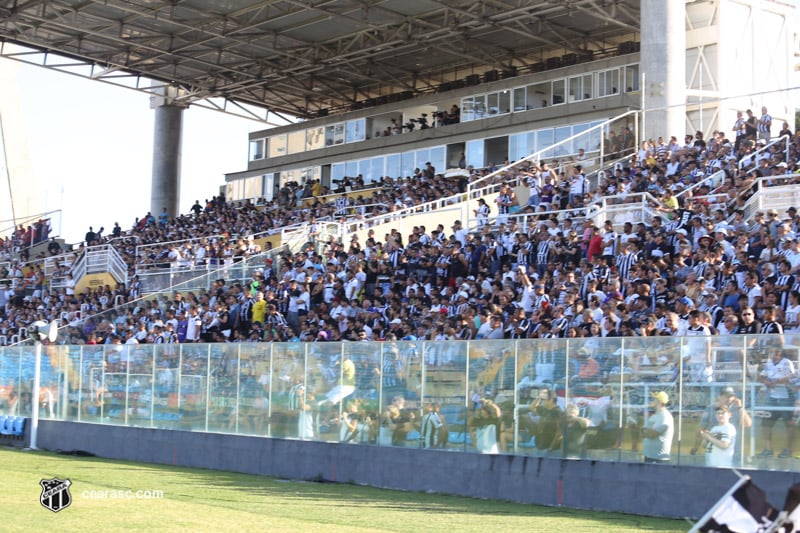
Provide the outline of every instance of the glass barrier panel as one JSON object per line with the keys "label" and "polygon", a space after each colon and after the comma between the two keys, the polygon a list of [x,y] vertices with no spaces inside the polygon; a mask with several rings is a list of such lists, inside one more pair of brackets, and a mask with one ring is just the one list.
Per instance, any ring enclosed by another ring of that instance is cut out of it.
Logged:
{"label": "glass barrier panel", "polygon": [[237,400],[238,420],[236,432],[240,434],[257,435],[266,435],[266,413],[268,409],[264,402],[263,385],[259,382],[262,378],[261,371],[263,357],[253,349],[245,349],[245,344],[239,342],[237,353],[239,361],[238,392]]}
{"label": "glass barrier panel", "polygon": [[180,427],[180,367],[180,345],[174,344],[153,344],[155,377],[154,384],[152,425],[159,428],[170,429],[176,429]]}
{"label": "glass barrier panel", "polygon": [[[67,376],[68,386],[67,403],[66,412],[63,413],[63,419],[71,421],[80,421],[82,410],[82,402],[86,399],[82,393],[83,387],[83,375],[81,371],[82,367],[82,347],[79,345],[66,345],[62,347],[66,353],[65,372]],[[0,367],[2,364],[2,357],[0,357]]]}
{"label": "glass barrier panel", "polygon": [[32,392],[34,376],[35,360],[35,351],[33,346],[27,345],[23,345],[19,347],[20,353],[20,372],[19,376],[20,390],[20,410],[19,415],[27,417],[30,417],[32,413]]}
{"label": "glass barrier panel", "polygon": [[382,358],[378,402],[373,412],[378,415],[377,421],[370,419],[373,424],[377,423],[373,430],[378,445],[382,446],[419,447],[419,435],[418,424],[420,417],[420,399],[428,384],[425,380],[425,370],[421,367],[428,343],[421,341],[406,341],[388,340],[382,344]]}
{"label": "glass barrier panel", "polygon": [[[404,341],[328,343],[43,346],[39,406],[40,417],[113,424],[238,433],[389,446],[438,448],[485,453],[511,453],[637,463],[645,459],[683,465],[794,470],[795,438],[800,410],[796,401],[800,333],[790,332],[782,335],[691,337],[606,337],[448,342],[408,340]],[[0,414],[31,415],[35,345],[0,349]],[[672,419],[672,435],[665,447],[659,442],[667,418],[656,401],[661,396]]]}
{"label": "glass barrier panel", "polygon": [[299,438],[338,442],[338,421],[343,400],[351,398],[355,389],[354,385],[355,373],[353,360],[343,353],[343,343],[314,342],[308,345],[306,356],[305,379],[306,388],[304,402],[302,406],[298,428]]}
{"label": "glass barrier panel", "polygon": [[208,431],[235,433],[238,425],[237,408],[237,401],[239,366],[239,344],[214,343],[209,345],[209,395],[207,419]]}
{"label": "glass barrier panel", "polygon": [[67,408],[67,392],[68,386],[65,368],[67,364],[65,347],[50,345],[42,345],[42,362],[40,380],[40,418],[63,419]]}
{"label": "glass barrier panel", "polygon": [[305,355],[307,343],[273,343],[272,354],[271,388],[269,428],[269,435],[273,437],[286,438],[295,438],[299,436],[299,428],[301,408],[304,401],[305,389],[304,377],[305,373]]}
{"label": "glass barrier panel", "polygon": [[143,426],[152,426],[154,411],[154,389],[155,385],[154,374],[155,367],[154,362],[154,345],[142,345],[134,344],[125,346],[122,357],[123,363],[127,366],[128,377],[127,388],[128,392],[127,421],[128,425]]}
{"label": "glass barrier panel", "polygon": [[414,438],[409,437],[417,437],[418,445],[424,448],[455,449],[464,450],[473,443],[467,423],[467,385],[466,378],[470,344],[466,342],[446,341],[433,341],[424,343],[424,358],[416,358],[412,353],[409,362],[411,370],[412,383],[406,383],[407,397],[412,398],[412,391],[418,391],[422,409],[416,412],[420,422],[414,429],[419,435],[410,434],[406,439],[409,446],[414,445]]}
{"label": "glass barrier panel", "polygon": [[[352,396],[345,399],[337,423],[338,441],[344,443],[374,444],[377,438],[379,412],[379,393],[381,385],[381,351],[385,343],[363,341],[345,344],[344,348],[353,364],[355,390]],[[343,375],[343,383],[347,382],[347,376]]]}
{"label": "glass barrier panel", "polygon": [[[470,352],[467,381],[470,395],[467,416],[468,431],[471,443],[468,449],[479,453],[488,454],[505,453],[509,445],[513,448],[514,377],[515,371],[515,340],[488,340],[478,343],[474,343]],[[458,343],[437,343],[444,346]]]}
{"label": "glass barrier panel", "polygon": [[563,414],[557,452],[562,456],[574,458],[607,458],[609,450],[615,450],[619,436],[618,417],[613,416],[619,407],[612,404],[612,399],[615,395],[614,387],[607,384],[618,377],[620,371],[624,372],[624,362],[623,349],[619,338],[593,338],[570,338],[564,348],[567,359],[567,377],[565,383],[564,405]]}
{"label": "glass barrier panel", "polygon": [[20,376],[20,347],[4,347],[0,349],[0,413],[8,415],[18,415],[21,407],[20,400],[20,391],[21,387]]}
{"label": "glass barrier panel", "polygon": [[747,369],[747,390],[752,407],[751,414],[753,421],[751,442],[749,448],[745,445],[745,465],[753,468],[766,469],[794,470],[794,443],[797,431],[798,413],[796,399],[798,387],[797,372],[798,354],[799,346],[794,342],[800,340],[793,334],[787,335],[769,335],[747,336],[745,342]]}
{"label": "glass barrier panel", "polygon": [[106,412],[106,400],[111,401],[111,394],[105,383],[105,360],[102,346],[92,345],[84,345],[81,362],[82,402],[81,421],[99,423],[107,420]]}
{"label": "glass barrier panel", "polygon": [[118,425],[125,425],[127,422],[126,418],[128,401],[128,379],[127,366],[122,361],[124,345],[119,344],[101,345],[103,350],[104,386],[107,392],[104,408],[104,417],[103,421]]}
{"label": "glass barrier panel", "polygon": [[189,343],[180,345],[181,349],[181,372],[179,398],[180,427],[186,430],[208,431],[207,418],[210,351],[211,344],[195,344]]}

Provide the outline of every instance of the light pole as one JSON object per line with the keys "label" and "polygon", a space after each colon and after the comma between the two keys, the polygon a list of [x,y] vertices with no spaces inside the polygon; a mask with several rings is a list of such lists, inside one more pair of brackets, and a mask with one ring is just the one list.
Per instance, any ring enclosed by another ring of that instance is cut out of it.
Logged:
{"label": "light pole", "polygon": [[31,323],[28,327],[28,332],[30,336],[34,341],[35,347],[35,359],[34,380],[31,398],[32,405],[30,450],[37,450],[38,423],[39,421],[39,403],[41,371],[42,341],[47,338],[52,343],[57,335],[58,324],[54,321],[49,324],[42,320]]}

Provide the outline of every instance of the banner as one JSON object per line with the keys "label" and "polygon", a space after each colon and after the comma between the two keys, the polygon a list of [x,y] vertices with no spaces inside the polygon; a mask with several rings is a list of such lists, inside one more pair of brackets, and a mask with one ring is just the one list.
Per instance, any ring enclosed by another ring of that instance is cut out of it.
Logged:
{"label": "banner", "polygon": [[690,531],[690,533],[704,532],[711,533],[755,533],[769,530],[778,514],[777,510],[767,502],[765,493],[750,480],[749,476],[744,476],[722,497]]}

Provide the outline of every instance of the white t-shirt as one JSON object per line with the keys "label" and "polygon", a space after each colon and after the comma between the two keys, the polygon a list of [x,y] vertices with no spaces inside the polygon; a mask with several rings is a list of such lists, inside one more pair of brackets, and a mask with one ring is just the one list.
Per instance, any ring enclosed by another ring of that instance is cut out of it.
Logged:
{"label": "white t-shirt", "polygon": [[715,467],[728,467],[732,466],[736,440],[736,428],[729,422],[725,424],[715,426],[709,430],[711,435],[720,441],[729,443],[728,447],[724,449],[717,446],[707,441],[706,452],[706,466]]}

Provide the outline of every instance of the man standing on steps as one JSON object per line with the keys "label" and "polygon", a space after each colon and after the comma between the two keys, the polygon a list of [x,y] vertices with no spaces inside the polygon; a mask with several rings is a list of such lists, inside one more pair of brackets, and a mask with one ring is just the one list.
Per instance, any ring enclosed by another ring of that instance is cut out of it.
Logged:
{"label": "man standing on steps", "polygon": [[768,114],[766,106],[762,106],[762,114],[758,121],[757,125],[758,129],[758,138],[764,140],[768,145],[771,138],[771,129],[772,117]]}

